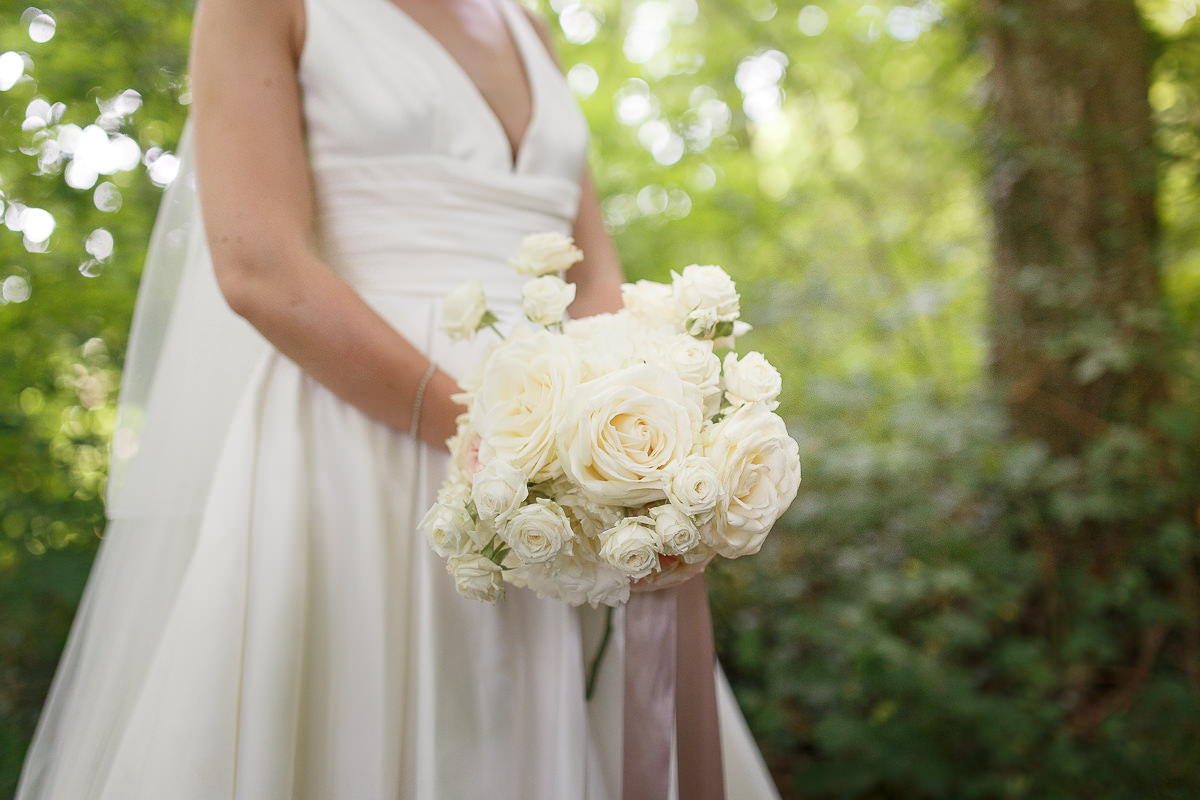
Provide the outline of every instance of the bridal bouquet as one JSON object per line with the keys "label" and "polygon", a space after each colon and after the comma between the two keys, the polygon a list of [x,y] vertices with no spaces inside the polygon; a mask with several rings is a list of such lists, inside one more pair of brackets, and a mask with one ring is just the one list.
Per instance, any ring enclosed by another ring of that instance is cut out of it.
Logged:
{"label": "bridal bouquet", "polygon": [[[505,581],[575,605],[618,605],[628,600],[631,583],[652,575],[686,571],[716,556],[734,558],[757,553],[772,526],[794,499],[800,480],[799,448],[776,413],[781,375],[759,352],[733,353],[736,335],[749,328],[739,320],[739,297],[732,279],[718,266],[688,266],[668,284],[644,281],[623,286],[623,308],[615,313],[563,321],[576,289],[555,275],[583,257],[568,237],[553,234],[527,236],[511,264],[530,279],[522,289],[524,320],[495,342],[463,384],[461,400],[468,408],[450,442],[450,472],[420,526],[464,596],[495,603],[503,594]],[[442,329],[453,338],[467,339],[484,328],[500,331],[477,281],[450,292],[443,307]]]}

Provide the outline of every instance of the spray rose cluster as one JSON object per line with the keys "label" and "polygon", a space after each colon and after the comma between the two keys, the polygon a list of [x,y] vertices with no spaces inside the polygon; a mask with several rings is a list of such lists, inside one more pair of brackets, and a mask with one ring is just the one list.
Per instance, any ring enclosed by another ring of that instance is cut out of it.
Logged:
{"label": "spray rose cluster", "polygon": [[[451,469],[420,526],[464,596],[495,603],[508,582],[575,605],[619,605],[628,599],[631,583],[659,573],[686,569],[717,556],[736,558],[758,552],[772,526],[794,500],[800,480],[799,448],[776,413],[781,375],[759,352],[739,356],[732,348],[744,330],[735,283],[720,267],[694,265],[672,274],[671,284],[641,281],[623,286],[623,309],[574,321],[563,318],[575,290],[556,274],[583,257],[568,237],[553,234],[528,236],[510,263],[530,279],[524,286],[523,320],[496,342],[462,383],[467,409],[449,443]],[[466,339],[499,322],[477,284],[453,291],[443,306],[442,329],[453,338]]]}

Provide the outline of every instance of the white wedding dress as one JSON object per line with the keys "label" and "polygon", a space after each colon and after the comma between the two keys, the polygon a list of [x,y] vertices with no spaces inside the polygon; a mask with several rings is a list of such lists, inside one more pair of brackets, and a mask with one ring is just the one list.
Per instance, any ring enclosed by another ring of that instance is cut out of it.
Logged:
{"label": "white wedding dress", "polygon": [[[495,607],[463,599],[415,527],[443,476],[443,455],[347,406],[224,309],[223,327],[242,325],[240,345],[221,352],[216,374],[238,359],[247,360],[246,377],[234,386],[197,386],[235,398],[218,436],[193,436],[193,446],[171,445],[190,422],[151,404],[143,428],[166,442],[130,467],[147,498],[139,511],[114,513],[22,775],[18,800],[411,800],[617,800],[621,765],[621,614],[594,699],[584,699],[585,670],[603,623],[603,610],[576,609],[514,589]],[[454,375],[469,367],[479,345],[452,345],[436,330],[439,300],[449,288],[479,278],[500,315],[519,313],[519,279],[505,262],[525,233],[571,230],[588,136],[581,114],[524,13],[512,0],[499,1],[530,78],[534,114],[515,158],[500,123],[468,76],[433,37],[388,0],[306,0],[307,34],[300,67],[308,148],[318,207],[317,250],[385,319]],[[759,800],[777,796],[724,679],[718,685],[729,800]],[[216,463],[198,484],[183,477],[207,446]],[[175,372],[161,368],[159,392],[202,366],[198,357]],[[210,271],[180,291],[189,298],[216,294]]]}

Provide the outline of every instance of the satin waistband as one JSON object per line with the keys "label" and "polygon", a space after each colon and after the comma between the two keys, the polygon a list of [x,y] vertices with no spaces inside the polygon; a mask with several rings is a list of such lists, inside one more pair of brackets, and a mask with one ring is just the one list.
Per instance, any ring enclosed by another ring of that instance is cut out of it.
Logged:
{"label": "satin waistband", "polygon": [[384,159],[327,159],[313,166],[313,173],[317,191],[318,243],[323,258],[355,287],[364,292],[440,295],[472,279],[481,279],[489,296],[518,299],[523,281],[507,263],[526,234],[546,232],[569,233],[578,208],[579,185],[556,177],[495,172],[440,157],[421,156]]}

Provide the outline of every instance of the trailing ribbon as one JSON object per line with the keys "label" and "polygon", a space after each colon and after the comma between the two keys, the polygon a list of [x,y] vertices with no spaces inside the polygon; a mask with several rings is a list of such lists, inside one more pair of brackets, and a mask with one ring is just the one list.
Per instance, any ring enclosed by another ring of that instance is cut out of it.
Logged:
{"label": "trailing ribbon", "polygon": [[702,574],[676,587],[632,595],[626,609],[625,636],[624,722],[622,800],[667,800],[669,792],[672,733],[675,737],[679,800],[725,800],[714,678],[715,654],[707,595]]}

